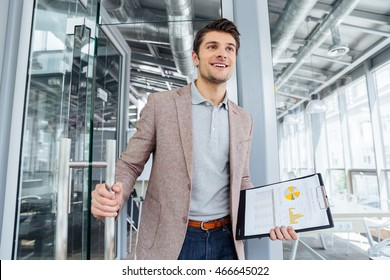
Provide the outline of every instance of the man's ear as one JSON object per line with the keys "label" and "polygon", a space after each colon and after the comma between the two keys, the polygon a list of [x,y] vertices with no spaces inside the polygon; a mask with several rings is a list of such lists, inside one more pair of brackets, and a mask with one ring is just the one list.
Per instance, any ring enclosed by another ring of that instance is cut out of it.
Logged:
{"label": "man's ear", "polygon": [[199,59],[198,56],[195,51],[192,51],[192,56],[193,62],[196,67],[198,67],[199,63]]}

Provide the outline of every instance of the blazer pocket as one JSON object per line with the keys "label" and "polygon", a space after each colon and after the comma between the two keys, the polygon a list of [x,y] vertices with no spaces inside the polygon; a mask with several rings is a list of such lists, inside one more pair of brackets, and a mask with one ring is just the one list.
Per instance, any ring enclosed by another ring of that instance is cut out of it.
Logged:
{"label": "blazer pocket", "polygon": [[139,245],[146,249],[150,249],[153,245],[155,241],[160,220],[161,210],[161,204],[156,200],[148,193],[144,202],[141,220],[139,235]]}

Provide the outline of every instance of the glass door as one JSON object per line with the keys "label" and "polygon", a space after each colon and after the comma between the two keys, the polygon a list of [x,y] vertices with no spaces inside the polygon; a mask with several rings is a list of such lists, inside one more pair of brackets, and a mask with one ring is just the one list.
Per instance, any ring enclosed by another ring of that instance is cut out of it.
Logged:
{"label": "glass door", "polygon": [[[107,140],[118,140],[118,125],[120,117],[118,112],[121,112],[120,106],[121,88],[122,83],[121,78],[122,60],[122,56],[103,30],[99,29],[99,33],[97,47],[95,85],[96,85],[94,101],[94,111],[91,126],[93,129],[91,135],[91,154],[93,163],[103,162],[107,160]],[[105,228],[108,223],[102,223],[93,218],[91,219],[91,238],[90,259],[101,259],[105,258]],[[104,182],[108,182],[106,176],[106,170],[97,166],[92,163],[91,184],[92,189],[99,183]]]}
{"label": "glass door", "polygon": [[[14,247],[14,259],[90,259],[91,238],[90,193],[91,189],[93,152],[92,138],[97,120],[101,120],[102,114],[94,112],[94,104],[97,91],[95,85],[95,71],[100,71],[96,63],[96,37],[99,8],[97,0],[70,1],[53,1],[37,0],[35,7],[30,52],[30,58],[26,96],[26,104],[20,170],[17,214]],[[66,192],[62,187],[65,183]]]}

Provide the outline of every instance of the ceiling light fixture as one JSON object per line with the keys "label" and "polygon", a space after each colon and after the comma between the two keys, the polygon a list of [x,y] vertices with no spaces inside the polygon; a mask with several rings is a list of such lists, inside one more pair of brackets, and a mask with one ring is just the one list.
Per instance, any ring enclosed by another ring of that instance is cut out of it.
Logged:
{"label": "ceiling light fixture", "polygon": [[333,45],[328,49],[327,56],[332,57],[339,57],[343,55],[344,55],[349,52],[349,47],[346,45]]}
{"label": "ceiling light fixture", "polygon": [[305,112],[309,114],[313,114],[322,113],[326,111],[326,107],[325,103],[321,100],[311,100],[307,105],[305,111]]}
{"label": "ceiling light fixture", "polygon": [[338,27],[337,26],[333,26],[332,28],[331,26],[332,39],[333,45],[328,49],[327,56],[334,57],[339,57],[349,52],[349,47],[345,44],[341,44],[340,36]]}

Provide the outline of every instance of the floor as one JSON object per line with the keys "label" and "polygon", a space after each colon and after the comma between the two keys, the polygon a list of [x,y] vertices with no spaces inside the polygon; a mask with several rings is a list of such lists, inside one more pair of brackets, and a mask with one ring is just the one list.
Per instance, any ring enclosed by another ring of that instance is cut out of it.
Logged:
{"label": "floor", "polygon": [[[303,241],[324,258],[328,260],[368,260],[368,253],[369,245],[367,241],[367,238],[362,235],[355,233],[335,233],[331,234],[324,234],[323,237],[327,249],[323,248],[319,234],[306,235],[301,235],[301,240]],[[301,244],[299,243],[295,259],[298,260],[316,260],[321,259]],[[289,260],[291,258],[291,254],[293,243],[292,241],[283,241],[283,256],[285,260]]]}

